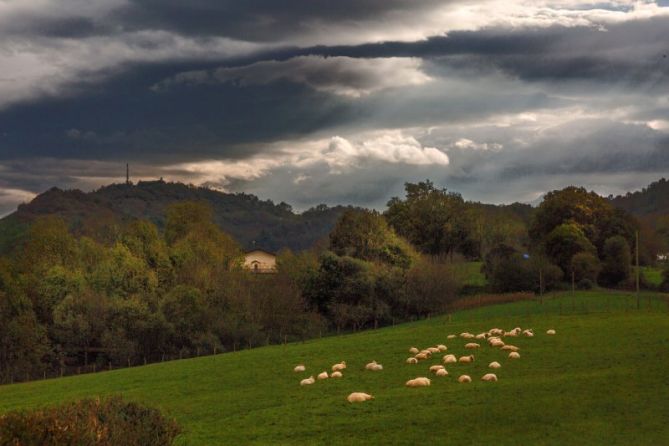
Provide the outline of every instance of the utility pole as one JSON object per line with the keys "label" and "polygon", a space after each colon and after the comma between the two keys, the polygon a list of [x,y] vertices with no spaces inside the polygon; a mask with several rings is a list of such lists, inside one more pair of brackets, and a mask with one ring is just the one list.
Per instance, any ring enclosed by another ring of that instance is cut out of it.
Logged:
{"label": "utility pole", "polygon": [[126,167],[126,184],[129,185],[130,185],[130,178],[129,169],[129,165],[127,162]]}
{"label": "utility pole", "polygon": [[636,245],[635,249],[636,253],[635,252],[636,260],[636,291],[637,305],[637,309],[640,309],[640,297],[639,293],[640,283],[640,279],[639,272],[640,274],[639,263],[639,234],[638,229],[635,234],[636,241],[635,245]]}
{"label": "utility pole", "polygon": [[539,273],[539,277],[540,295],[540,303],[543,304],[543,274],[542,269],[540,269]]}

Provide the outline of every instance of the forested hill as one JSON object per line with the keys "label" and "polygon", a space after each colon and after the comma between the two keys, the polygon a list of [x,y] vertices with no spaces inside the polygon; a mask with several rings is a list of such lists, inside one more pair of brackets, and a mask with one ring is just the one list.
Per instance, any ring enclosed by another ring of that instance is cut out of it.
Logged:
{"label": "forested hill", "polygon": [[618,196],[611,198],[612,204],[617,207],[625,210],[639,217],[652,216],[657,216],[665,214],[669,214],[669,182],[663,178],[636,192],[630,192],[623,196]]}
{"label": "forested hill", "polygon": [[53,188],[36,197],[31,203],[20,205],[16,212],[0,220],[0,252],[5,251],[19,239],[31,222],[40,216],[54,214],[62,216],[75,234],[92,236],[103,241],[107,238],[113,241],[116,228],[123,223],[139,218],[150,220],[159,227],[163,227],[166,208],[171,203],[188,200],[207,201],[212,207],[216,221],[222,229],[230,234],[246,248],[257,247],[272,251],[284,248],[298,250],[307,249],[330,232],[339,216],[346,208],[342,206],[332,207],[321,205],[297,215],[289,205],[284,203],[276,204],[268,200],[264,201],[253,195],[241,193],[229,194],[201,187],[161,181],[151,181],[134,184],[115,184],[87,193],[76,190],[65,191]]}

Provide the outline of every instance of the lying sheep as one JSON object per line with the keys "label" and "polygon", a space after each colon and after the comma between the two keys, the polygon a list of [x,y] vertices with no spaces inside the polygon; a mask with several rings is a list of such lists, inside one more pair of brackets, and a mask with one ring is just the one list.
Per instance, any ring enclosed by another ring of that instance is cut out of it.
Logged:
{"label": "lying sheep", "polygon": [[355,392],[351,394],[347,397],[347,401],[351,403],[358,402],[362,402],[374,399],[375,398],[371,395],[365,393],[359,392]]}
{"label": "lying sheep", "polygon": [[466,349],[476,349],[480,348],[480,345],[477,343],[467,343],[465,346]]}
{"label": "lying sheep", "polygon": [[523,330],[522,334],[527,337],[533,337],[534,335],[534,333],[532,329],[525,329],[527,330]]}
{"label": "lying sheep", "polygon": [[447,336],[447,339],[455,339],[457,336],[455,334],[451,334]]}
{"label": "lying sheep", "polygon": [[501,367],[501,364],[495,361],[494,361],[490,363],[488,367],[490,368],[497,369]]}
{"label": "lying sheep", "polygon": [[330,378],[342,378],[343,376],[343,374],[339,371],[333,371],[335,372],[331,373]]}
{"label": "lying sheep", "polygon": [[323,371],[323,372],[317,375],[317,379],[319,380],[328,379],[329,377],[327,371]]}
{"label": "lying sheep", "polygon": [[463,363],[470,363],[474,361],[474,355],[471,355],[467,356],[463,356],[458,359],[458,362]]}
{"label": "lying sheep", "polygon": [[447,376],[448,374],[447,370],[444,368],[440,369],[439,369],[435,372],[436,376]]}
{"label": "lying sheep", "polygon": [[417,377],[417,378],[407,381],[405,385],[408,387],[418,387],[429,386],[431,385],[431,381],[429,378],[423,377]]}
{"label": "lying sheep", "polygon": [[472,381],[471,377],[468,375],[462,375],[458,378],[458,382],[461,383],[471,383]]}
{"label": "lying sheep", "polygon": [[383,366],[375,361],[373,361],[367,364],[366,364],[365,368],[366,370],[375,371],[379,371],[383,369]]}
{"label": "lying sheep", "polygon": [[412,347],[409,349],[409,353],[413,355],[418,354],[419,352],[419,351],[416,347]]}
{"label": "lying sheep", "polygon": [[511,359],[518,359],[520,358],[520,354],[517,352],[512,352],[507,356]]}
{"label": "lying sheep", "polygon": [[314,384],[315,382],[313,375],[309,377],[309,378],[300,380],[300,384],[301,386]]}
{"label": "lying sheep", "polygon": [[294,372],[304,372],[306,369],[304,365],[302,364],[300,364],[296,366],[295,365]]}
{"label": "lying sheep", "polygon": [[486,333],[480,333],[475,336],[475,338],[480,340],[485,339],[489,335]]}
{"label": "lying sheep", "polygon": [[556,330],[552,329],[548,329],[550,330],[547,330],[546,334],[549,335],[554,335],[556,334]]}
{"label": "lying sheep", "polygon": [[476,337],[472,334],[467,332],[464,332],[460,334],[460,337],[467,339],[470,339]]}
{"label": "lying sheep", "polygon": [[493,328],[489,330],[488,333],[491,336],[502,336],[504,332],[502,329],[497,328]]}
{"label": "lying sheep", "polygon": [[414,357],[418,360],[425,360],[430,358],[431,356],[432,355],[428,352],[420,352]]}
{"label": "lying sheep", "polygon": [[431,354],[435,354],[440,352],[440,350],[438,348],[434,347],[430,347],[425,350],[429,351]]}
{"label": "lying sheep", "polygon": [[332,366],[332,370],[333,372],[340,371],[346,369],[346,362],[344,361],[341,362]]}
{"label": "lying sheep", "polygon": [[431,372],[436,372],[441,369],[444,369],[444,366],[442,365],[434,365],[429,368],[430,373]]}
{"label": "lying sheep", "polygon": [[441,352],[447,351],[448,347],[442,344],[440,344],[435,347]]}
{"label": "lying sheep", "polygon": [[483,381],[491,382],[495,382],[498,380],[496,375],[492,373],[487,373],[489,374],[485,374],[481,379]]}
{"label": "lying sheep", "polygon": [[445,364],[450,363],[456,363],[457,361],[457,360],[456,356],[452,354],[448,354],[443,357],[443,361]]}
{"label": "lying sheep", "polygon": [[411,364],[417,364],[419,360],[414,357],[409,357],[411,358],[407,358],[406,363]]}
{"label": "lying sheep", "polygon": [[503,346],[502,345],[501,350],[507,351],[511,351],[516,352],[520,349],[516,346],[508,344],[507,344]]}

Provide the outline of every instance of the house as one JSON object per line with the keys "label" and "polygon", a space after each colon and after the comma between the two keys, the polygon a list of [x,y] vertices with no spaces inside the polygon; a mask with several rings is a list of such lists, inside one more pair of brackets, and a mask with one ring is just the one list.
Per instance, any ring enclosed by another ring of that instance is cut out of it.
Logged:
{"label": "house", "polygon": [[254,272],[259,273],[276,273],[276,254],[259,249],[255,249],[245,253],[244,266]]}

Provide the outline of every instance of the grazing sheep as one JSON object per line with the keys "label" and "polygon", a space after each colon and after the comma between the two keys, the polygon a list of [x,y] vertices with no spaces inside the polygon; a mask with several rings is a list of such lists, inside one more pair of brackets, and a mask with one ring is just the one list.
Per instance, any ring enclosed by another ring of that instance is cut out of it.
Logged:
{"label": "grazing sheep", "polygon": [[419,351],[416,347],[412,347],[409,349],[409,353],[414,355],[419,353]]}
{"label": "grazing sheep", "polygon": [[504,337],[516,337],[519,335],[514,331],[510,331],[508,332],[504,332]]}
{"label": "grazing sheep", "polygon": [[495,361],[494,361],[490,363],[488,367],[490,368],[497,369],[501,367],[501,364]]}
{"label": "grazing sheep", "polygon": [[457,361],[457,360],[456,356],[452,354],[448,354],[443,357],[443,361],[445,364],[450,363],[456,363]]}
{"label": "grazing sheep", "polygon": [[309,385],[314,384],[315,380],[313,376],[313,375],[306,379],[302,379],[300,382],[300,386]]}
{"label": "grazing sheep", "polygon": [[468,375],[462,375],[458,378],[458,382],[461,383],[471,383],[472,381],[471,377]]}
{"label": "grazing sheep", "polygon": [[329,376],[332,378],[342,378],[343,376],[343,374],[339,371],[335,371]]}
{"label": "grazing sheep", "polygon": [[319,380],[328,379],[329,377],[327,371],[323,371],[323,372],[317,375],[317,379]]}
{"label": "grazing sheep", "polygon": [[411,357],[406,360],[406,363],[411,364],[416,364],[418,363],[418,359],[415,358],[415,357]]}
{"label": "grazing sheep", "polygon": [[489,330],[488,334],[491,336],[502,336],[504,332],[502,329],[497,328],[493,328]]}
{"label": "grazing sheep", "polygon": [[440,352],[440,350],[438,348],[434,347],[430,347],[425,350],[429,351],[431,354],[435,354]]}
{"label": "grazing sheep", "polygon": [[447,376],[448,374],[447,370],[445,368],[441,368],[443,369],[440,369],[435,372],[436,376]]}
{"label": "grazing sheep", "polygon": [[480,333],[475,336],[475,338],[480,340],[485,339],[489,335],[486,333]]}
{"label": "grazing sheep", "polygon": [[518,359],[520,358],[520,354],[517,352],[512,352],[507,356],[511,359]]}
{"label": "grazing sheep", "polygon": [[476,337],[472,334],[467,332],[464,332],[460,334],[460,337],[467,339],[470,339]]}
{"label": "grazing sheep", "polygon": [[489,374],[485,374],[481,379],[482,381],[495,382],[498,380],[496,375],[492,373],[487,373]]}
{"label": "grazing sheep", "polygon": [[520,349],[516,346],[508,344],[507,344],[503,346],[502,345],[501,350],[507,351],[511,351],[516,352]]}
{"label": "grazing sheep", "polygon": [[491,340],[490,345],[493,347],[502,347],[506,344],[500,339],[496,339],[492,341]]}
{"label": "grazing sheep", "polygon": [[463,356],[458,359],[458,362],[465,363],[470,363],[474,361],[474,355],[471,355],[467,356]]}
{"label": "grazing sheep", "polygon": [[534,335],[534,333],[532,329],[525,329],[527,330],[523,330],[522,334],[527,337],[533,337]]}
{"label": "grazing sheep", "polygon": [[407,381],[405,385],[408,387],[418,387],[429,386],[431,385],[431,381],[429,378],[423,377],[417,377],[417,378]]}
{"label": "grazing sheep", "polygon": [[477,343],[467,343],[465,346],[466,349],[475,349],[480,348],[480,345]]}
{"label": "grazing sheep", "polygon": [[436,346],[439,351],[442,352],[447,351],[448,347],[442,344],[440,344]]}
{"label": "grazing sheep", "polygon": [[455,334],[451,334],[447,336],[447,339],[455,339],[457,336]]}
{"label": "grazing sheep", "polygon": [[340,363],[336,364],[332,366],[332,372],[339,371],[346,369],[346,363],[347,362],[343,361]]}
{"label": "grazing sheep", "polygon": [[547,330],[546,334],[549,335],[555,335],[556,333],[557,332],[553,329],[548,329],[550,330]]}
{"label": "grazing sheep", "polygon": [[366,364],[365,368],[366,370],[375,371],[379,371],[383,369],[383,366],[375,361],[373,361],[367,364]]}
{"label": "grazing sheep", "polygon": [[355,392],[351,394],[347,397],[347,401],[351,403],[358,402],[362,402],[374,399],[375,398],[371,395],[365,393],[359,392]]}
{"label": "grazing sheep", "polygon": [[414,357],[418,360],[425,360],[430,358],[431,354],[424,352],[420,352]]}
{"label": "grazing sheep", "polygon": [[431,372],[436,372],[441,369],[444,369],[444,366],[442,365],[434,365],[429,368],[430,373]]}
{"label": "grazing sheep", "polygon": [[306,369],[304,365],[302,364],[300,364],[296,366],[295,365],[294,372],[304,372]]}

